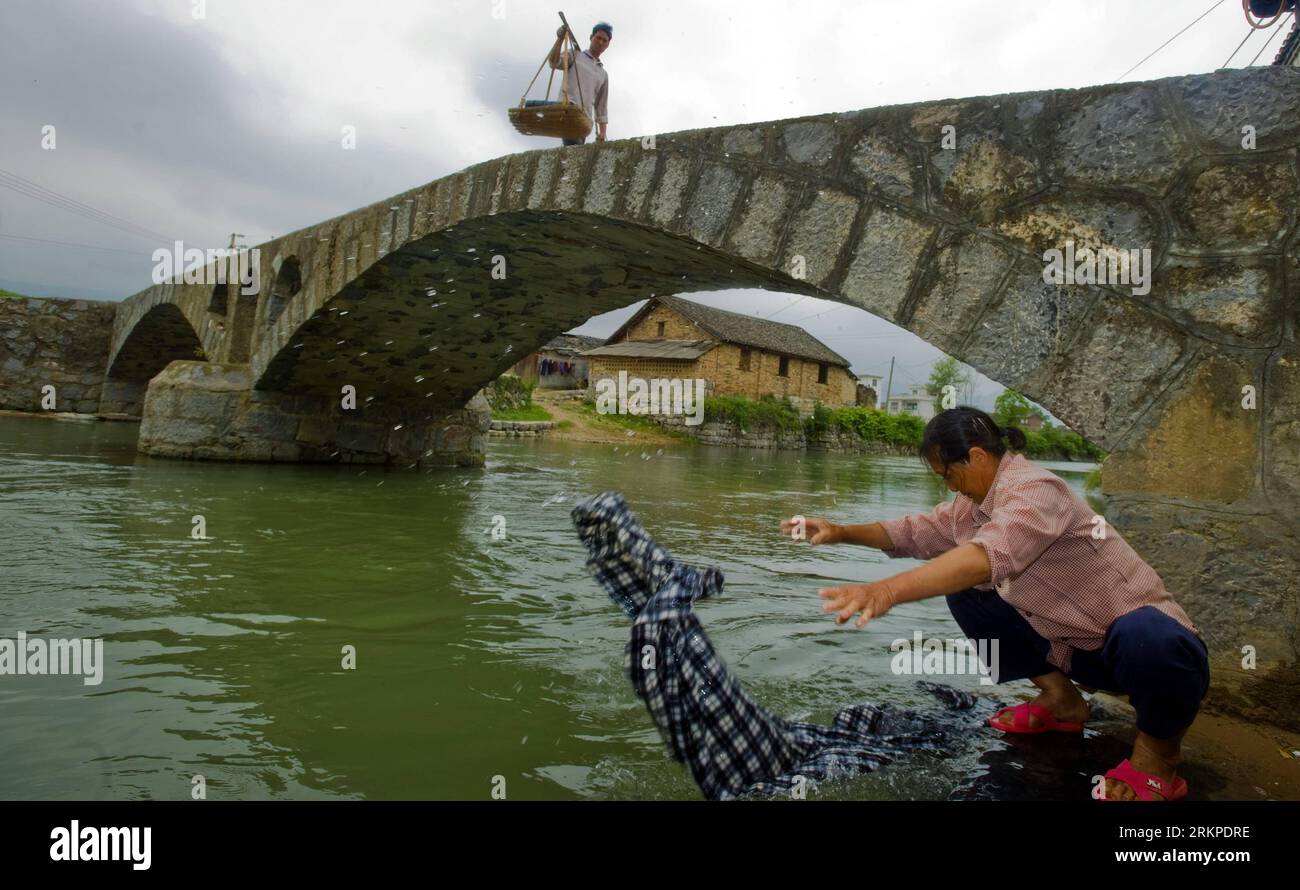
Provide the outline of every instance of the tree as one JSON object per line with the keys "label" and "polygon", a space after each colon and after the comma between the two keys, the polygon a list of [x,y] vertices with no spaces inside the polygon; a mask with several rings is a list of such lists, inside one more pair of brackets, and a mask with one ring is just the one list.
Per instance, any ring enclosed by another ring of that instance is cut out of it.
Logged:
{"label": "tree", "polygon": [[[965,373],[955,358],[946,357],[934,363],[929,380],[926,386],[926,391],[933,397],[942,400],[944,387],[951,385],[954,390],[954,399],[971,383],[971,377]],[[941,402],[936,406],[939,411],[955,406],[956,402],[952,405],[946,405]]]}
{"label": "tree", "polygon": [[1030,403],[1025,397],[1011,389],[1007,389],[996,398],[993,419],[1001,426],[1021,426],[1026,418],[1032,414],[1038,414],[1041,418],[1041,413],[1034,410]]}

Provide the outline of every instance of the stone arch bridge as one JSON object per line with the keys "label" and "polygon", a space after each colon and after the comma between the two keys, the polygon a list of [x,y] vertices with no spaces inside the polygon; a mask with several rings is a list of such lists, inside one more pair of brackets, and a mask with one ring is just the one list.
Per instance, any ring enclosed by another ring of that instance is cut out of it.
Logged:
{"label": "stone arch bridge", "polygon": [[[1260,707],[1273,710],[1284,693],[1295,715],[1300,589],[1300,257],[1297,229],[1300,70],[1272,66],[1140,83],[925,103],[535,151],[503,157],[260,245],[260,292],[247,297],[233,286],[157,285],[127,299],[117,314],[101,410],[142,416],[141,450],[194,458],[481,463],[487,419],[479,389],[537,346],[591,317],[656,294],[753,286],[841,301],[887,319],[1048,408],[1078,432],[1112,452],[1103,471],[1111,521],[1160,572],[1210,634],[1220,662],[1245,677]],[[1044,281],[1044,251],[1081,247],[1148,251],[1154,270],[1148,284]],[[1244,645],[1272,667],[1251,675],[1238,665]],[[357,409],[341,409],[342,387],[355,386]]]}

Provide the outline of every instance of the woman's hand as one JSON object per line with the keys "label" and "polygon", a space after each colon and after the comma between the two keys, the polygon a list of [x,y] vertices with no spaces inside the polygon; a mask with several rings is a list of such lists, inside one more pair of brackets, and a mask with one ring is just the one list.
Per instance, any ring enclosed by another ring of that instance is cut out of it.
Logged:
{"label": "woman's hand", "polygon": [[852,584],[818,590],[819,595],[829,600],[823,607],[824,612],[838,612],[835,623],[842,624],[851,619],[857,613],[861,612],[862,616],[855,625],[859,628],[865,626],[869,620],[883,616],[894,604],[894,595],[886,580],[861,584]]}
{"label": "woman's hand", "polygon": [[813,545],[838,542],[840,538],[840,526],[825,519],[813,517],[808,518],[797,515],[789,519],[782,520],[781,527],[782,534],[791,536],[795,540],[806,540]]}

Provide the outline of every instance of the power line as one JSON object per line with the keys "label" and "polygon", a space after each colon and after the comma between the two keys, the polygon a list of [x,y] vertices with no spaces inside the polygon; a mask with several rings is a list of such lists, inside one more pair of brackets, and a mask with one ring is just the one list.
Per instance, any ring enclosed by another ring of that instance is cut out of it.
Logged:
{"label": "power line", "polygon": [[1112,83],[1116,83],[1135,70],[1186,31],[1202,19],[1208,15],[1224,2],[1224,0],[1218,0],[1209,9],[1179,31],[1132,67],[1115,79]]}
{"label": "power line", "polygon": [[57,201],[65,205],[79,209],[122,224],[145,233],[153,237],[166,240],[166,236],[154,232],[125,219],[98,209],[85,203],[61,194],[8,171],[0,170],[0,178],[47,198]]}
{"label": "power line", "polygon": [[121,253],[139,257],[142,251],[84,244],[55,240],[12,235],[0,232],[0,238],[23,241],[89,249],[110,252]]}
{"label": "power line", "polygon": [[0,179],[0,187],[5,187],[15,192],[59,209],[65,210],[85,219],[102,224],[121,232],[139,237],[145,238],[155,243],[166,240],[155,235],[117,224],[111,220],[80,209],[74,206],[50,199],[42,194],[2,179]]}
{"label": "power line", "polygon": [[169,240],[162,236],[132,225],[121,225],[112,218],[95,212],[85,210],[72,203],[64,201],[60,198],[53,198],[35,189],[0,176],[0,186],[46,204],[69,212],[91,221],[97,222],[120,231],[156,242]]}
{"label": "power line", "polygon": [[781,312],[809,298],[806,295],[805,296],[801,296],[766,316],[761,317],[765,320],[770,319]]}
{"label": "power line", "polygon": [[853,339],[857,340],[864,339],[881,339],[899,337],[901,333],[889,333],[887,334],[866,334],[862,335],[854,334],[832,334],[818,335],[822,339]]}
{"label": "power line", "polygon": [[1226,68],[1233,58],[1255,32],[1255,29],[1249,29],[1242,40],[1233,51],[1225,62],[1219,67],[1222,68]]}
{"label": "power line", "polygon": [[66,196],[5,170],[0,169],[0,186],[51,206],[73,213],[82,217],[125,232],[154,241],[170,242],[171,238]]}
{"label": "power line", "polygon": [[839,304],[827,310],[823,310],[803,316],[790,323],[796,324],[810,318],[818,317],[827,314],[843,309],[850,308],[858,308],[852,307],[847,304]]}
{"label": "power line", "polygon": [[[1280,33],[1285,15],[1279,22],[1272,35],[1269,36],[1264,45],[1250,62],[1248,67],[1253,66],[1263,52],[1272,42],[1275,37]],[[1292,12],[1292,17],[1295,15]]]}

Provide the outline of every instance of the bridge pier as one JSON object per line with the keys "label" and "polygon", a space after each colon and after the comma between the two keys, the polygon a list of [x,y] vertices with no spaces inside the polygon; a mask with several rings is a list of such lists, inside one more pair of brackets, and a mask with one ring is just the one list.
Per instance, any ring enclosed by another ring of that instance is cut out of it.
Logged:
{"label": "bridge pier", "polygon": [[102,387],[99,405],[99,414],[112,415],[124,418],[138,418],[142,416],[143,404],[148,386],[147,382],[106,378]]}
{"label": "bridge pier", "polygon": [[491,411],[483,395],[478,393],[463,409],[432,416],[419,406],[373,405],[344,410],[337,399],[254,389],[249,365],[191,361],[174,361],[150,381],[145,396],[138,448],[141,452],[162,457],[229,461],[393,464],[407,466],[483,466]]}

